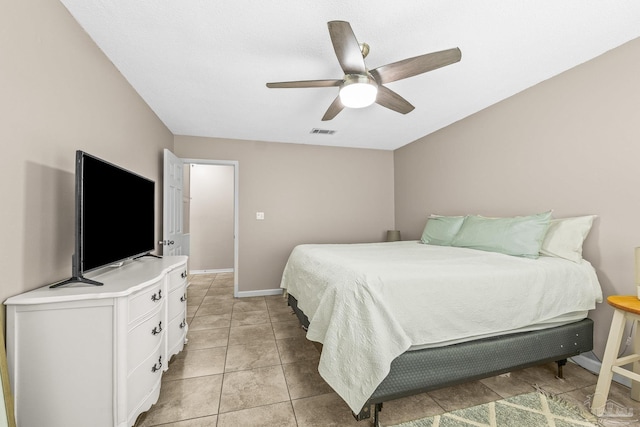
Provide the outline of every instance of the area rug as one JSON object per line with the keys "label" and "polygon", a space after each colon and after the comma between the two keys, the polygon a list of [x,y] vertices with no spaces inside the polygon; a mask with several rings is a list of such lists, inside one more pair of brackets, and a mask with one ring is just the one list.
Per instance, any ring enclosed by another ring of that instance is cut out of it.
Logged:
{"label": "area rug", "polygon": [[517,396],[414,421],[399,424],[394,427],[548,427],[584,427],[597,427],[597,419],[586,410],[570,404],[560,398],[541,392],[534,392]]}

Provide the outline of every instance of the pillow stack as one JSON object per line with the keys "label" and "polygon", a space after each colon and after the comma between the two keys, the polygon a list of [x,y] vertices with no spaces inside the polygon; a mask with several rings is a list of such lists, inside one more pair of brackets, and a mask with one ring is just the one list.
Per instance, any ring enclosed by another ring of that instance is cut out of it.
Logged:
{"label": "pillow stack", "polygon": [[490,218],[477,215],[453,216],[430,215],[421,237],[421,243],[434,245],[463,247],[529,258],[537,258],[541,255],[563,258],[577,263],[582,260],[582,246],[592,226],[595,215],[558,219],[551,219],[551,211],[534,215],[500,218]]}

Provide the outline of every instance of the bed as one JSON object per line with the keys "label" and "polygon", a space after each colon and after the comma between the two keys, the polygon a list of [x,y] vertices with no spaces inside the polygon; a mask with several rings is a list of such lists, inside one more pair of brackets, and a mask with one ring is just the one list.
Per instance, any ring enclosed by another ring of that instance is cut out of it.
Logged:
{"label": "bed", "polygon": [[292,307],[307,330],[307,339],[323,344],[318,372],[349,406],[357,420],[370,417],[373,404],[376,425],[382,402],[555,360],[560,368],[567,358],[592,349],[593,324],[587,315],[603,297],[594,268],[585,260],[575,262],[552,256],[544,256],[534,259],[469,248],[424,244],[420,241],[355,244],[306,244],[296,246],[291,253],[283,273],[281,285]]}

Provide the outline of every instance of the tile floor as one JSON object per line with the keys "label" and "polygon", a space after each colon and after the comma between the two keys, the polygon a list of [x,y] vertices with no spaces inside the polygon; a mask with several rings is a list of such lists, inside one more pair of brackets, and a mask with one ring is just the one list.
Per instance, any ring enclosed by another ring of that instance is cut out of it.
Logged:
{"label": "tile floor", "polygon": [[[256,297],[237,299],[233,297],[233,277],[231,273],[190,275],[188,291],[188,343],[183,351],[172,359],[163,380],[159,401],[137,420],[136,427],[162,426],[167,427],[234,427],[251,426],[313,427],[343,426],[370,427],[371,420],[355,421],[348,407],[324,382],[315,369],[320,355],[315,346],[306,339],[297,319],[281,296]],[[597,377],[571,362],[565,365],[565,380],[555,379],[556,368],[554,362],[541,366],[385,403],[381,416],[382,425],[387,426],[533,391],[532,384],[537,384],[552,393],[560,395],[579,405],[594,391]],[[630,400],[628,388],[613,383],[610,399],[631,408],[640,417],[640,403]],[[640,427],[640,422],[626,425]]]}

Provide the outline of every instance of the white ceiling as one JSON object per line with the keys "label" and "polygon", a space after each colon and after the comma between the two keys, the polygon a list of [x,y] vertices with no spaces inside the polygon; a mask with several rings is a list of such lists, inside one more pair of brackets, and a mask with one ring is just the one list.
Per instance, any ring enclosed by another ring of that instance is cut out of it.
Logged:
{"label": "white ceiling", "polygon": [[[173,134],[308,144],[385,149],[393,150],[640,36],[640,1],[636,0],[436,0],[369,0],[365,1],[257,0],[60,0]],[[365,61],[370,69],[406,58],[455,47],[462,49],[462,60],[455,64],[386,85],[414,105],[416,109],[405,116],[375,104],[363,109],[346,109],[330,122],[320,120],[338,93],[338,88],[268,89],[265,83],[292,80],[337,79],[344,77],[331,44],[326,22],[333,20],[349,21],[359,42],[367,42],[372,49]],[[310,134],[313,128],[336,130],[334,135]]]}

